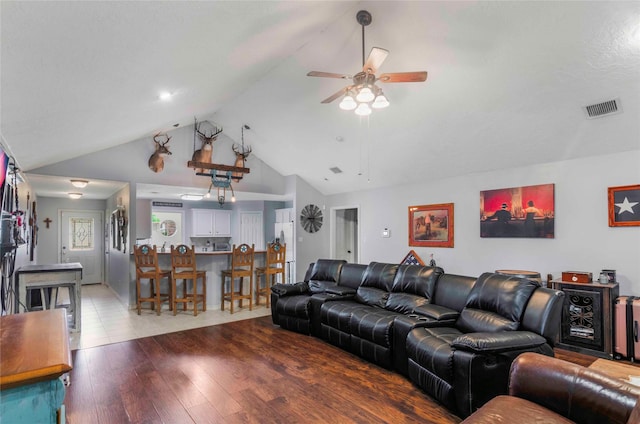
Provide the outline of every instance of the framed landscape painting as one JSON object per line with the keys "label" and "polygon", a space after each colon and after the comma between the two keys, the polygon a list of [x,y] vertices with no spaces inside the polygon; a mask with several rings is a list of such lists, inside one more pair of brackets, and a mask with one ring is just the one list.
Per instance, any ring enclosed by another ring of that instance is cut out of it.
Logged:
{"label": "framed landscape painting", "polygon": [[450,248],[454,247],[454,206],[452,202],[445,204],[439,204],[415,206],[408,207],[409,243],[410,246],[432,247],[445,247]]}
{"label": "framed landscape painting", "polygon": [[608,188],[608,218],[610,227],[627,226],[640,226],[640,185],[631,185],[627,186],[612,187]]}
{"label": "framed landscape painting", "polygon": [[555,221],[554,184],[537,185],[517,187],[480,191],[480,235],[484,238],[500,237],[505,238],[511,237],[532,238],[554,238],[555,232]]}

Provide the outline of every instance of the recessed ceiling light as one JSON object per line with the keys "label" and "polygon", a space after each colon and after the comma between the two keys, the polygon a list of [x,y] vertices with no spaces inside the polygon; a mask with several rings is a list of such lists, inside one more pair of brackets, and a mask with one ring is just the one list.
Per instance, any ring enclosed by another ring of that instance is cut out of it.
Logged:
{"label": "recessed ceiling light", "polygon": [[82,188],[86,187],[89,182],[90,181],[78,179],[71,179],[70,181],[73,186],[78,188]]}
{"label": "recessed ceiling light", "polygon": [[72,199],[79,199],[84,195],[81,193],[68,193],[68,196]]}
{"label": "recessed ceiling light", "polygon": [[172,93],[168,92],[161,92],[159,95],[159,99],[163,101],[167,101],[171,99],[173,95]]}
{"label": "recessed ceiling light", "polygon": [[181,197],[182,200],[188,200],[197,201],[202,200],[203,196],[202,194],[182,194]]}

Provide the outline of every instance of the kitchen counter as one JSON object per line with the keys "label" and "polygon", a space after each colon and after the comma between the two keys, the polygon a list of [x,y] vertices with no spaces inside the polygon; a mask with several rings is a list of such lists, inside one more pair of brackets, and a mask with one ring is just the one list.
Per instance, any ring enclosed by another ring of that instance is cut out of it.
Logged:
{"label": "kitchen counter", "polygon": [[[231,267],[231,251],[210,251],[204,252],[200,248],[196,248],[196,252],[197,268],[206,272],[207,280],[207,309],[219,309],[221,302],[221,272]],[[158,256],[159,264],[162,269],[171,269],[171,258],[170,249],[166,249],[164,253],[158,251]],[[255,250],[254,269],[258,267],[264,266],[266,257],[265,250]],[[131,276],[132,298],[135,299],[135,263],[134,256],[132,253],[131,258]],[[254,290],[257,283],[254,276]],[[148,281],[144,280],[143,285],[148,285]],[[145,292],[149,289],[144,287]]]}
{"label": "kitchen counter", "polygon": [[[229,255],[233,252],[231,251],[203,251],[196,248],[196,255]],[[263,254],[267,251],[263,250],[256,250],[255,249],[254,254]],[[167,252],[157,252],[160,254],[169,254],[170,256],[170,251],[165,251]]]}

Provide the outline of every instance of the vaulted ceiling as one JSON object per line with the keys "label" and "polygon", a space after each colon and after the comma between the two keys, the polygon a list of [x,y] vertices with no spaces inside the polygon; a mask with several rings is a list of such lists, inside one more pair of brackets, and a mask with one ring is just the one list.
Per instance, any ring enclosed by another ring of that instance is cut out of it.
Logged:
{"label": "vaulted ceiling", "polygon": [[[328,1],[34,2],[1,1],[1,135],[24,172],[149,136],[156,132],[206,119],[223,126],[228,136],[239,141],[242,124],[252,127],[245,137],[259,158],[283,175],[297,174],[325,194],[337,193],[602,154],[640,149],[640,2],[484,2],[418,1],[332,2]],[[429,71],[427,82],[383,85],[391,106],[364,119],[338,108],[339,100],[327,105],[319,102],[347,84],[346,80],[306,77],[309,70],[354,74],[362,67],[361,28],[354,17],[361,8],[370,11],[374,20],[366,29],[366,51],[375,45],[391,51],[379,72]],[[588,120],[582,107],[616,98],[622,113]],[[158,99],[163,90],[175,94],[169,103]],[[338,167],[343,173],[333,174],[331,167]]]}

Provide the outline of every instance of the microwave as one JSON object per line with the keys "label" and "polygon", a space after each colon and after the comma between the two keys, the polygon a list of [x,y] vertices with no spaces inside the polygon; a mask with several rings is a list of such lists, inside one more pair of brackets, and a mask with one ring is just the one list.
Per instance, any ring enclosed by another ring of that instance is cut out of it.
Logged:
{"label": "microwave", "polygon": [[231,247],[229,243],[227,242],[217,242],[215,243],[214,244],[214,250],[217,251],[230,251],[231,249]]}

